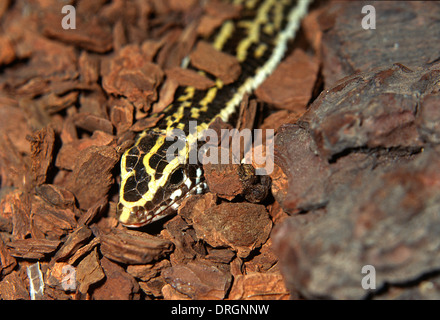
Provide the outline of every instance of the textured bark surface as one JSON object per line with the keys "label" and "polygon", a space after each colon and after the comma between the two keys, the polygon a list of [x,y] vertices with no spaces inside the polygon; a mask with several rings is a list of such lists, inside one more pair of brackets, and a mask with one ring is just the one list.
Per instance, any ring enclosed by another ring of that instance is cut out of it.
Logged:
{"label": "textured bark surface", "polygon": [[[272,192],[283,209],[293,215],[275,228],[273,239],[286,284],[292,295],[297,294],[307,298],[353,299],[371,298],[384,299],[436,299],[439,264],[437,233],[439,229],[440,183],[438,136],[438,114],[440,66],[436,61],[438,57],[438,47],[425,45],[437,37],[440,25],[430,18],[432,12],[438,12],[438,5],[433,3],[397,2],[373,3],[377,13],[376,30],[364,30],[360,28],[362,2],[344,3],[337,2],[329,5],[320,14],[318,20],[323,31],[323,73],[326,88],[296,123],[281,126],[275,139],[275,169],[272,175]],[[361,284],[368,272],[361,273],[364,266],[374,266],[376,286],[373,290],[363,288]]]}

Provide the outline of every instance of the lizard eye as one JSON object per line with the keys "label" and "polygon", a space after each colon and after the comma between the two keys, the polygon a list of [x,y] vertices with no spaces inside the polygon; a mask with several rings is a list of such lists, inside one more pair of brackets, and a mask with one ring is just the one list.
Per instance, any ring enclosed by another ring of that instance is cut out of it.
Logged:
{"label": "lizard eye", "polygon": [[170,178],[170,183],[174,185],[178,185],[183,182],[184,177],[184,173],[182,168],[180,168],[173,172]]}

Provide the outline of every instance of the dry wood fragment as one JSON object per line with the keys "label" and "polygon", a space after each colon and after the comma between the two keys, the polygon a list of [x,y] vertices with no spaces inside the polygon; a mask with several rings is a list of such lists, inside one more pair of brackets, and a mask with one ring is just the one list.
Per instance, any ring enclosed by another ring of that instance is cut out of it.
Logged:
{"label": "dry wood fragment", "polygon": [[319,64],[316,58],[309,56],[301,50],[295,50],[292,54],[285,59],[269,77],[265,80],[263,84],[256,89],[255,94],[262,100],[279,108],[302,114],[306,111],[307,104],[311,98],[318,73]]}
{"label": "dry wood fragment", "polygon": [[[57,39],[70,45],[74,45],[81,48],[91,51],[102,53],[106,52],[112,49],[112,36],[110,27],[103,21],[101,21],[99,16],[86,17],[83,15],[78,15],[78,24],[87,25],[87,28],[77,28],[73,30],[71,29],[65,30],[64,28],[60,28],[61,20],[64,16],[62,15],[49,13],[45,15],[45,27],[43,32],[46,36]],[[61,8],[56,11],[61,13]]]}
{"label": "dry wood fragment", "polygon": [[76,252],[79,248],[81,246],[91,237],[92,233],[90,229],[85,226],[82,226],[78,228],[68,236],[64,243],[58,251],[54,257],[55,261],[60,261],[64,260],[68,258]]}
{"label": "dry wood fragment", "polygon": [[0,283],[0,298],[3,300],[30,300],[30,296],[28,290],[27,292],[26,286],[23,280],[20,276],[17,271],[9,274],[4,277]]}
{"label": "dry wood fragment", "polygon": [[[191,63],[196,67],[200,69],[210,73],[221,79],[224,84],[229,84],[236,80],[241,73],[241,68],[239,64],[237,59],[233,56],[224,53],[219,51],[214,48],[208,43],[203,41],[199,41],[194,51],[190,55]],[[222,63],[218,63],[218,61],[222,61]]]}
{"label": "dry wood fragment", "polygon": [[86,137],[82,139],[73,138],[72,141],[67,142],[63,143],[63,145],[58,154],[55,164],[57,167],[70,170],[73,170],[75,166],[75,161],[81,152],[85,149],[92,146],[105,146],[114,145],[114,136],[101,131],[95,131],[91,137]]}
{"label": "dry wood fragment", "polygon": [[172,265],[171,264],[169,260],[163,259],[153,264],[137,265],[129,265],[127,268],[127,272],[133,276],[134,277],[143,281],[148,281],[152,279],[153,278],[157,278],[157,277],[163,269],[168,268]]}
{"label": "dry wood fragment", "polygon": [[277,266],[278,260],[277,256],[272,248],[272,240],[270,239],[260,248],[259,252],[249,261],[246,261],[244,265],[247,273],[258,272],[258,273],[271,272],[278,271],[278,264]]}
{"label": "dry wood fragment", "polygon": [[99,237],[101,242],[101,252],[108,258],[122,263],[133,264],[146,264],[165,256],[171,252],[173,245],[170,241],[161,239],[138,231],[126,230],[119,230],[115,229],[108,233],[100,233]]}
{"label": "dry wood fragment", "polygon": [[165,286],[169,286],[162,277],[155,277],[146,282],[139,282],[139,285],[143,292],[149,296],[152,296],[156,298],[163,298],[164,296],[163,291],[162,293],[163,288],[166,292],[167,289],[164,289]]}
{"label": "dry wood fragment", "polygon": [[90,252],[98,245],[99,245],[99,239],[97,238],[93,238],[90,242],[83,246],[78,249],[67,261],[68,264],[72,265],[76,264],[78,260],[86,254]]}
{"label": "dry wood fragment", "polygon": [[197,29],[197,33],[205,37],[209,36],[210,34],[226,20],[236,18],[240,15],[241,5],[232,5],[232,4],[215,1],[207,3],[204,7],[205,15],[203,15]]}
{"label": "dry wood fragment", "polygon": [[103,88],[110,94],[121,95],[126,97],[136,108],[141,109],[148,110],[152,102],[157,99],[157,94],[156,90],[162,80],[164,74],[160,67],[153,63],[145,61],[139,46],[130,45],[121,49],[116,56],[109,62],[109,66],[103,70]]}
{"label": "dry wood fragment", "polygon": [[86,211],[88,212],[83,213],[79,219],[78,222],[79,225],[90,225],[94,220],[94,219],[98,217],[107,206],[107,201],[106,197],[104,197],[97,201],[96,201],[95,205],[94,205]]}
{"label": "dry wood fragment", "polygon": [[227,299],[236,300],[286,300],[290,299],[290,293],[286,288],[281,274],[277,273],[251,273],[246,275],[238,275],[235,279],[234,283],[231,288],[231,291]]}
{"label": "dry wood fragment", "polygon": [[260,247],[268,238],[272,225],[264,206],[247,203],[223,203],[219,205],[209,208],[203,213],[198,213],[192,217],[193,225],[198,237],[202,239],[214,247],[219,247],[226,246],[230,247],[235,251],[239,257],[246,257],[256,248]]}
{"label": "dry wood fragment", "polygon": [[99,59],[97,56],[90,54],[86,51],[82,51],[80,55],[78,63],[79,63],[79,67],[82,81],[89,84],[94,83],[99,80]]}
{"label": "dry wood fragment", "polygon": [[[29,153],[30,151],[29,143],[26,137],[32,134],[31,128],[27,122],[26,118],[22,111],[18,106],[16,100],[8,101],[0,101],[0,134],[4,134],[10,139],[10,143],[14,146],[17,151],[24,153]],[[5,145],[0,149],[5,151],[11,149],[1,149],[8,147]]]}
{"label": "dry wood fragment", "polygon": [[94,250],[81,260],[76,269],[76,279],[79,283],[79,287],[78,289],[81,293],[85,294],[89,290],[90,286],[98,282],[103,279],[105,275],[100,265],[98,254],[96,248]]}
{"label": "dry wood fragment", "polygon": [[[159,93],[159,100],[153,105],[152,112],[154,114],[159,114],[168,106],[173,102],[174,96],[179,84],[177,80],[168,77],[162,86]],[[147,118],[145,119],[141,119],[141,122],[150,119],[155,119],[153,118]],[[132,129],[136,127],[137,126],[133,126]]]}
{"label": "dry wood fragment", "polygon": [[52,240],[56,240],[60,239],[76,226],[77,224],[74,211],[69,208],[63,209],[52,206],[39,197],[37,196],[32,198],[30,221],[31,232],[34,238],[44,238]]}
{"label": "dry wood fragment", "polygon": [[4,243],[2,239],[0,237],[0,278],[2,278],[6,275],[10,273],[15,267],[17,263],[14,257],[11,256]]}
{"label": "dry wood fragment", "polygon": [[35,187],[35,191],[43,200],[52,205],[60,208],[65,209],[70,208],[68,209],[74,210],[75,206],[75,198],[73,194],[65,188],[51,184],[43,184]]}
{"label": "dry wood fragment", "polygon": [[53,158],[53,154],[55,139],[55,134],[54,130],[50,127],[46,127],[41,130],[37,132],[30,138],[31,144],[31,150],[32,168],[31,168],[36,185],[40,185],[46,181],[46,175],[52,163]]}
{"label": "dry wood fragment", "polygon": [[31,175],[28,168],[29,166],[12,143],[11,139],[4,133],[0,132],[0,175],[2,183],[2,186],[8,186],[23,187],[26,183],[27,179],[31,180]]}
{"label": "dry wood fragment", "polygon": [[99,130],[109,134],[113,134],[113,127],[111,122],[107,119],[102,118],[94,115],[93,114],[83,113],[78,113],[73,119],[73,120],[76,126],[85,130],[92,132]]}
{"label": "dry wood fragment", "polygon": [[1,35],[0,40],[0,46],[2,49],[0,55],[0,65],[6,65],[12,62],[15,58],[15,51],[10,40],[6,37]]}
{"label": "dry wood fragment", "polygon": [[111,121],[113,125],[116,129],[118,134],[120,134],[128,130],[133,124],[134,116],[133,118],[134,109],[133,105],[124,99],[114,100],[114,101],[112,110],[110,116]]}
{"label": "dry wood fragment", "polygon": [[15,190],[10,196],[10,205],[8,209],[11,209],[13,230],[12,235],[14,239],[24,239],[31,234],[30,216],[31,212],[31,208],[30,199],[29,195],[19,190]]}
{"label": "dry wood fragment", "polygon": [[47,255],[55,252],[59,245],[60,245],[60,241],[55,240],[37,239],[32,239],[30,238],[26,239],[14,240],[5,244],[9,249],[12,256],[27,259],[42,259]]}
{"label": "dry wood fragment", "polygon": [[156,118],[147,118],[141,119],[134,124],[130,127],[130,130],[136,132],[140,132],[148,128],[150,128],[154,127],[159,120],[163,118],[163,115],[160,116]]}
{"label": "dry wood fragment", "polygon": [[208,253],[205,257],[205,259],[221,263],[229,263],[234,259],[236,255],[232,250],[224,249],[214,249],[208,248]]}
{"label": "dry wood fragment", "polygon": [[176,216],[165,224],[165,227],[168,234],[167,238],[171,240],[175,245],[174,251],[172,255],[173,262],[180,261],[188,261],[192,260],[197,256],[204,256],[205,252],[205,248],[201,245],[203,244],[197,242],[197,237],[194,230],[179,216]]}
{"label": "dry wood fragment", "polygon": [[94,298],[100,300],[119,300],[138,299],[139,295],[138,293],[139,289],[139,286],[135,280],[131,275],[124,271],[124,269],[115,263],[112,262],[104,257],[100,261],[105,274],[105,280],[103,284],[95,289],[94,288],[93,294]]}
{"label": "dry wood fragment", "polygon": [[98,147],[92,146],[82,151],[79,155],[78,155],[72,175],[70,176],[68,189],[74,193],[82,209],[87,209],[94,205],[97,201],[106,195],[113,181],[111,171],[119,160],[119,156],[114,148],[109,146],[100,146]]}
{"label": "dry wood fragment", "polygon": [[223,299],[231,283],[232,277],[230,273],[211,262],[200,262],[199,263],[191,262],[187,264],[174,266],[163,271],[163,276],[166,282],[171,285],[171,287],[180,293],[189,297],[192,299]]}
{"label": "dry wood fragment", "polygon": [[[54,91],[41,97],[41,98],[35,101],[36,104],[47,110],[50,114],[54,114],[63,110],[70,107],[75,104],[77,100],[79,95],[77,91],[69,92],[68,91],[77,89],[81,89],[80,87],[75,85],[75,88],[70,88],[69,84],[66,89],[62,90],[58,88],[54,88]],[[66,92],[56,92],[59,91],[65,91],[69,93],[63,94]]]}
{"label": "dry wood fragment", "polygon": [[207,209],[216,205],[217,200],[217,196],[212,193],[207,193],[203,195],[195,195],[184,200],[181,205],[178,209],[178,213],[186,222],[192,223],[192,217],[198,213],[201,214]]}
{"label": "dry wood fragment", "polygon": [[205,90],[215,85],[214,81],[211,80],[205,76],[202,75],[193,70],[189,69],[185,69],[177,67],[166,70],[166,74],[169,79],[174,80],[181,86],[192,86],[200,90]]}
{"label": "dry wood fragment", "polygon": [[161,293],[163,296],[165,300],[193,300],[188,296],[186,295],[181,293],[175,289],[169,284],[165,284],[161,289]]}

